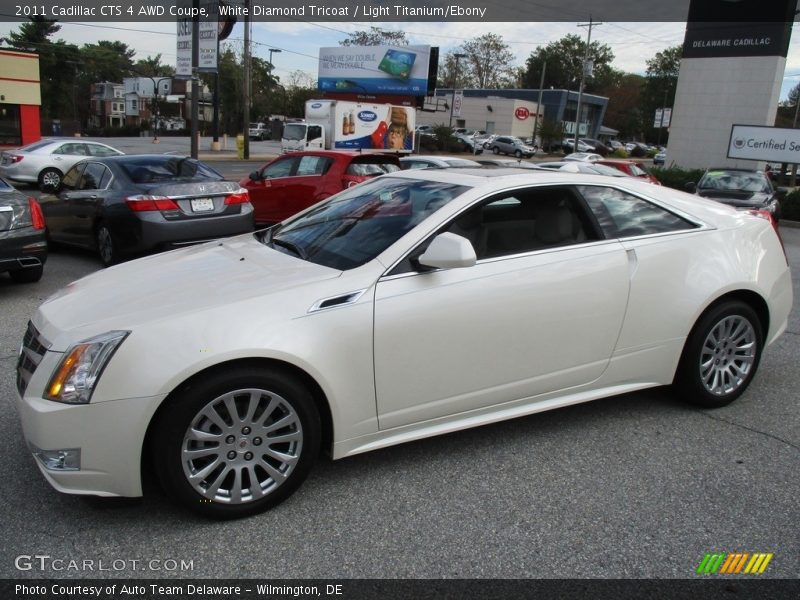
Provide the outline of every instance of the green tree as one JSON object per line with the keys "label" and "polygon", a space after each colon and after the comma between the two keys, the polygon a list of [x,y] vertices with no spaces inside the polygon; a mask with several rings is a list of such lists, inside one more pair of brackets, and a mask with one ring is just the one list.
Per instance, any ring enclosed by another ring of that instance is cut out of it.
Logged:
{"label": "green tree", "polygon": [[170,77],[175,75],[175,69],[173,66],[164,64],[161,61],[162,56],[160,53],[155,56],[137,60],[133,67],[133,73],[143,76],[156,77]]}
{"label": "green tree", "polygon": [[369,30],[359,30],[348,34],[347,38],[338,42],[343,46],[354,46],[409,45],[404,31],[397,31],[387,30],[374,26],[370,26]]}
{"label": "green tree", "polygon": [[[656,109],[663,107],[670,107],[674,106],[674,101],[683,46],[677,45],[656,53],[654,57],[646,61],[647,67],[644,87],[640,104],[645,124],[645,130],[648,141],[656,141],[659,137],[659,131],[653,127],[653,120]],[[666,130],[662,130],[660,138],[663,143],[667,134]]]}
{"label": "green tree", "polygon": [[[545,78],[545,87],[558,89],[577,90],[580,83],[583,63],[586,50],[586,42],[578,35],[570,34],[543,47],[539,47],[528,57],[521,79],[521,87],[538,90],[540,84],[542,70],[546,63]],[[620,73],[612,68],[614,54],[608,45],[595,41],[589,45],[588,59],[592,64],[592,75],[585,80],[585,92],[595,93],[599,90],[607,87],[620,77]]]}
{"label": "green tree", "polygon": [[598,94],[610,98],[603,124],[619,131],[619,137],[624,139],[640,138],[645,128],[643,114],[639,107],[644,87],[645,78],[640,75],[626,73],[622,74],[605,88],[598,90]]}
{"label": "green tree", "polygon": [[[513,87],[517,85],[518,74],[512,63],[515,57],[508,44],[504,42],[501,35],[489,33],[466,42],[448,53],[440,64],[438,78],[440,87],[471,87],[484,89]],[[456,54],[464,56],[456,61]]]}

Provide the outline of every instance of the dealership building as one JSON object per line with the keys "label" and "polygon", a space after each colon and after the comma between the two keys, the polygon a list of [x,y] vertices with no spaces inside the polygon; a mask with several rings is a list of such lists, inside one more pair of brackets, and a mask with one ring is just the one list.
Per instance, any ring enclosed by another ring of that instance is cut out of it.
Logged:
{"label": "dealership building", "polygon": [[40,113],[41,99],[39,69],[39,59],[38,54],[0,48],[0,146],[19,146],[37,141],[41,138],[40,125]]}

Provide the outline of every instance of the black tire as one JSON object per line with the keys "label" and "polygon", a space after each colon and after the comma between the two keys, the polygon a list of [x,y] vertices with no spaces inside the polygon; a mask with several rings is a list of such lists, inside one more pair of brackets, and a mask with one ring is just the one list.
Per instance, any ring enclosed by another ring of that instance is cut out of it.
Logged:
{"label": "black tire", "polygon": [[520,150],[516,150],[514,153],[514,156],[519,159],[521,159],[522,155],[522,153]]}
{"label": "black tire", "polygon": [[39,173],[38,180],[38,184],[41,191],[47,191],[53,189],[57,189],[60,185],[63,179],[63,173],[59,170],[55,168],[45,168]]}
{"label": "black tire", "polygon": [[762,325],[757,314],[749,305],[737,300],[729,300],[712,307],[701,316],[687,340],[673,384],[676,391],[686,401],[704,408],[717,408],[725,406],[737,399],[748,387],[757,370],[763,346],[763,334]]}
{"label": "black tire", "polygon": [[499,148],[496,146],[492,147],[493,154],[499,154]]}
{"label": "black tire", "polygon": [[106,268],[120,262],[120,254],[111,232],[102,221],[95,226],[95,246],[101,261]]}
{"label": "black tire", "polygon": [[[320,419],[311,394],[301,382],[277,369],[239,366],[198,378],[176,393],[162,410],[154,426],[151,449],[158,477],[169,498],[196,512],[215,519],[239,518],[258,513],[277,505],[290,496],[306,478],[319,452],[321,433]],[[189,440],[189,429],[219,438],[209,441]],[[293,441],[267,443],[269,433],[284,437],[293,437]],[[211,452],[205,455],[183,457],[184,450]],[[224,429],[205,416],[216,414]],[[284,463],[273,457],[274,452],[291,459]],[[199,476],[195,483],[188,481],[192,472]],[[227,406],[235,406],[236,416],[230,413]],[[270,431],[279,422],[289,423]]]}
{"label": "black tire", "polygon": [[34,283],[39,281],[43,275],[43,266],[41,264],[37,266],[24,268],[18,270],[10,271],[9,274],[13,281],[17,283]]}

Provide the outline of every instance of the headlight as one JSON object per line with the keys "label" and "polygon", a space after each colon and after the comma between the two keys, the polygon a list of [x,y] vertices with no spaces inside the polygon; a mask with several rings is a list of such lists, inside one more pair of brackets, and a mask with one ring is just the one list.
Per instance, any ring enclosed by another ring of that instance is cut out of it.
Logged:
{"label": "headlight", "polygon": [[112,331],[94,337],[74,345],[69,348],[60,362],[45,391],[45,398],[55,401],[74,404],[80,404],[89,402],[95,386],[106,365],[124,339],[129,335],[130,331]]}

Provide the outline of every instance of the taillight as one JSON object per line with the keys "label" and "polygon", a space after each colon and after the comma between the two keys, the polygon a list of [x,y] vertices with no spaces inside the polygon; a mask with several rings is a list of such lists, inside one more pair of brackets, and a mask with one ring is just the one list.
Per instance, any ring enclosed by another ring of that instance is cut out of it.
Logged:
{"label": "taillight", "polygon": [[169,211],[180,210],[179,207],[173,199],[161,196],[143,195],[128,196],[125,200],[128,207],[135,212],[160,211]]}
{"label": "taillight", "polygon": [[224,202],[225,206],[226,205],[244,204],[250,202],[248,189],[241,188],[233,193],[226,196]]}
{"label": "taillight", "polygon": [[24,159],[24,155],[17,155],[11,154],[6,156],[11,160],[11,164],[17,163]]}
{"label": "taillight", "polygon": [[45,221],[43,213],[40,205],[37,200],[31,197],[28,198],[30,208],[32,224],[33,228],[37,230],[41,230],[45,229]]}
{"label": "taillight", "polygon": [[746,211],[750,214],[768,220],[770,223],[777,236],[779,241],[788,265],[789,263],[784,243],[780,234],[778,223],[773,214],[767,210],[752,210]]}

